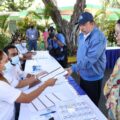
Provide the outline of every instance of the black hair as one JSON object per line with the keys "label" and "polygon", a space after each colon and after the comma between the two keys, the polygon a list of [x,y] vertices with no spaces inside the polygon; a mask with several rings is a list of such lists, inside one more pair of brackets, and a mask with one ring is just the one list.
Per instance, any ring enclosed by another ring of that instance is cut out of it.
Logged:
{"label": "black hair", "polygon": [[8,50],[10,49],[17,49],[17,51],[19,50],[15,47],[17,46],[11,45],[6,46],[3,50],[8,56]]}
{"label": "black hair", "polygon": [[55,30],[53,26],[49,27],[48,31],[53,32],[55,31],[53,30]]}
{"label": "black hair", "polygon": [[117,24],[120,24],[120,18],[118,21],[117,19]]}
{"label": "black hair", "polygon": [[53,39],[55,36],[55,32],[54,34],[53,32],[49,34],[49,38]]}

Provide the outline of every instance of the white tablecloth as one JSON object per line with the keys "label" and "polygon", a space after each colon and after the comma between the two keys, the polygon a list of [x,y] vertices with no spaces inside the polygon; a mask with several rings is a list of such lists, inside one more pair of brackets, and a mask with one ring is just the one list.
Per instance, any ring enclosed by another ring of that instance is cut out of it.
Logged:
{"label": "white tablecloth", "polygon": [[[78,98],[81,99],[82,102],[87,102],[85,103],[90,104],[88,106],[97,117],[97,120],[107,120],[104,116],[99,110],[92,102],[88,97],[87,95],[78,96],[77,92],[73,89],[73,87],[69,84],[67,79],[65,79],[65,77],[61,75],[58,75],[57,77],[58,79],[54,87],[49,87],[43,91],[41,95],[39,95],[39,97],[33,100],[32,103],[26,104],[21,104],[19,119],[20,120],[49,120],[47,119],[53,116],[54,118],[54,120],[63,120],[62,118],[61,117],[60,110],[57,109],[60,107],[58,107],[60,103],[67,101],[68,104],[71,100],[73,101]],[[64,71],[64,70],[55,59],[50,56],[47,51],[40,51],[42,52],[37,52],[37,55],[32,58],[34,59],[26,61],[26,65],[25,70],[26,72],[36,74],[36,72],[39,72],[33,70],[33,66],[39,66],[40,71],[41,70],[44,70],[48,72],[49,73],[55,69],[61,67],[60,69]],[[45,105],[46,103],[46,106],[51,106],[46,108],[45,108],[40,105],[39,107],[36,105],[40,104],[38,103],[38,99],[44,100],[43,101]],[[32,91],[42,84],[43,84],[44,80],[43,79],[42,83],[24,92],[28,93]],[[57,112],[52,114],[40,116],[42,114],[51,111],[55,111]],[[51,98],[52,103],[47,102],[47,101],[45,97],[46,95],[50,100]],[[34,105],[39,109],[38,111],[35,109]],[[76,120],[85,120],[80,118],[79,118]],[[69,120],[73,120],[73,119],[74,118],[70,119]],[[67,120],[69,119],[63,119],[66,120]],[[57,71],[56,69],[55,73]],[[34,104],[33,106],[33,102]],[[52,104],[53,102],[53,106]],[[55,97],[56,96],[58,97]],[[71,112],[71,109],[70,110]],[[83,109],[82,110],[83,112]]]}

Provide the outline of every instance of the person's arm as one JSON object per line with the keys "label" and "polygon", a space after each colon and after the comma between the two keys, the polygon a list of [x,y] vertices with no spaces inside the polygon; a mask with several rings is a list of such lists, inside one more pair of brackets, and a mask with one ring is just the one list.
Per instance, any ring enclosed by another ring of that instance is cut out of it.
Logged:
{"label": "person's arm", "polygon": [[62,36],[56,37],[58,36],[54,36],[53,40],[58,43],[59,46],[62,47],[66,44],[63,43],[65,42],[63,37]]}
{"label": "person's arm", "polygon": [[30,102],[41,94],[45,89],[46,88],[49,86],[53,86],[55,84],[56,80],[57,79],[50,79],[47,81],[41,86],[32,92],[28,94],[22,93],[21,94],[17,99],[16,102],[21,103],[29,103]]}
{"label": "person's arm", "polygon": [[21,88],[32,84],[33,83],[39,81],[33,76],[30,77],[23,80],[20,80],[20,81],[16,87],[17,88]]}
{"label": "person's arm", "polygon": [[60,40],[55,37],[54,38],[53,40],[58,43],[59,46],[61,47],[65,46],[64,45]]}
{"label": "person's arm", "polygon": [[40,83],[41,82],[38,78],[43,75],[48,73],[46,71],[42,71],[36,75],[31,74],[27,74],[23,71],[20,69],[19,70],[19,74],[20,74],[24,77],[22,78],[26,78],[24,80],[20,80],[17,86],[15,87],[17,88],[21,88],[29,85],[29,87],[33,87],[35,85]]}

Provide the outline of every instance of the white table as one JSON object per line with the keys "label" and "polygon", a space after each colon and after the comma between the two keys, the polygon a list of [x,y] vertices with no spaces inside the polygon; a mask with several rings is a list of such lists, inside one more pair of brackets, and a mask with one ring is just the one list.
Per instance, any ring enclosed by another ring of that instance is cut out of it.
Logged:
{"label": "white table", "polygon": [[[76,91],[62,75],[58,75],[57,77],[58,79],[55,86],[51,87],[49,87],[38,97],[47,105],[45,106],[49,106],[51,105],[51,107],[47,108],[48,109],[43,108],[41,104],[40,106],[42,107],[36,107],[40,110],[37,111],[33,105],[34,104],[21,104],[19,119],[20,120],[48,120],[48,117],[54,116],[54,119],[57,120],[63,120],[62,118],[62,115],[60,113],[59,104],[61,104],[65,102],[65,100],[68,105],[69,106],[70,101],[74,101],[76,99],[80,99],[81,102],[84,102],[88,104],[88,106],[92,111],[98,119],[95,120],[107,120],[105,117],[93,103],[88,97],[87,95],[78,96],[77,92]],[[39,65],[42,70],[47,70],[45,71],[49,72],[57,68],[61,67],[57,61],[48,54],[48,52],[42,51],[40,52],[38,52],[36,56],[33,57],[36,58],[32,60],[28,60],[26,63],[25,71],[30,73],[34,73],[35,74],[33,71],[32,66],[37,65]],[[44,96],[47,96],[56,104],[52,106],[53,105],[47,103]],[[40,115],[44,113],[45,113],[50,111],[56,111],[56,113],[50,114],[47,117],[46,115],[40,116]],[[26,91],[26,93],[32,91],[38,87],[39,85],[36,86]],[[33,103],[36,105],[38,103],[38,99],[35,99]],[[58,95],[60,99],[54,97],[53,92],[58,98]],[[85,119],[81,119],[81,117],[76,120],[83,120]],[[75,108],[69,109],[70,111],[74,109],[75,110]],[[68,119],[64,119],[65,120],[67,120],[69,120]],[[70,120],[74,120],[73,119],[69,119]],[[64,70],[62,67],[61,70],[63,69]],[[43,82],[45,80],[44,78]],[[40,86],[42,84],[41,82]],[[71,111],[73,112],[75,112],[75,111]],[[77,111],[76,113],[78,113]]]}

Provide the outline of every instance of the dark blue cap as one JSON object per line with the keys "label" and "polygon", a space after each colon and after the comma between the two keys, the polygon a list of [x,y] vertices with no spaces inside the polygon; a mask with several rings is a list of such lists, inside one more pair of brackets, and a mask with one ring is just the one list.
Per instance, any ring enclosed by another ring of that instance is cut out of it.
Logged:
{"label": "dark blue cap", "polygon": [[88,22],[89,21],[93,21],[93,15],[91,13],[87,12],[82,12],[84,13],[80,14],[78,21],[74,24],[77,24],[82,25]]}

